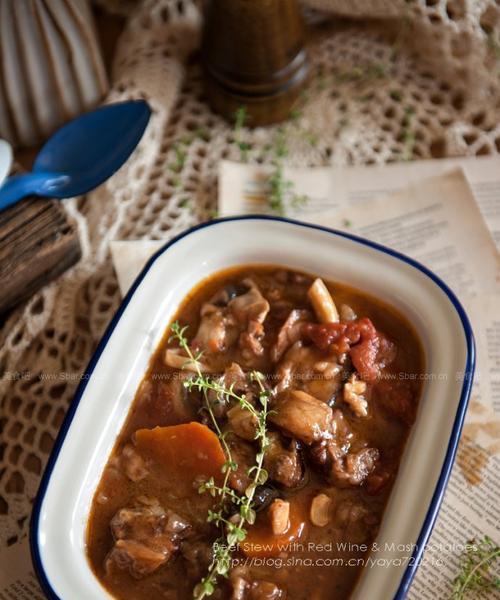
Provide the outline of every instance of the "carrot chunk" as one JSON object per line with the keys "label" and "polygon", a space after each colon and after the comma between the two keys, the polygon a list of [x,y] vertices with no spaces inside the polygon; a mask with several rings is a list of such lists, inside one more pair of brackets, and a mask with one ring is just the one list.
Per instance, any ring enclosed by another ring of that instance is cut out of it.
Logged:
{"label": "carrot chunk", "polygon": [[206,426],[197,422],[191,422],[186,424],[138,430],[135,434],[135,444],[137,449],[144,458],[152,460],[177,489],[192,490],[195,480],[214,478],[218,484],[222,481],[222,468],[226,460],[225,455],[217,435]]}

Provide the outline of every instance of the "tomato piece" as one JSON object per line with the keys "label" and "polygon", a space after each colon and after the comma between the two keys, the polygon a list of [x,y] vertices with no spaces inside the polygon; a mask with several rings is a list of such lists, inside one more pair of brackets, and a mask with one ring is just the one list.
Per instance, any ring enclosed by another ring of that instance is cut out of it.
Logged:
{"label": "tomato piece", "polygon": [[379,375],[379,371],[377,363],[378,345],[378,341],[376,337],[371,339],[368,339],[351,348],[350,353],[353,365],[364,381],[369,382],[375,381]]}
{"label": "tomato piece", "polygon": [[327,351],[333,343],[337,342],[345,332],[347,328],[346,323],[336,323],[314,324],[310,323],[305,326],[305,331],[313,343],[321,350]]}
{"label": "tomato piece", "polygon": [[321,350],[335,352],[339,354],[349,352],[354,366],[362,378],[368,382],[375,382],[380,375],[380,371],[395,358],[395,346],[384,335],[378,332],[370,319],[366,317],[346,323],[308,324],[305,331],[313,343]]}

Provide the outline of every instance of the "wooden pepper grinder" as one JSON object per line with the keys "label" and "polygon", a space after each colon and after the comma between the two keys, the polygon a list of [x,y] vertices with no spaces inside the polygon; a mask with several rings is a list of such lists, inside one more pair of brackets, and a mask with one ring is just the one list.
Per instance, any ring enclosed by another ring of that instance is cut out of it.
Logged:
{"label": "wooden pepper grinder", "polygon": [[294,103],[297,99],[308,76],[308,62],[304,44],[305,30],[297,0],[208,0],[205,12],[205,23],[202,52],[208,98],[215,111],[232,121],[237,108],[246,106],[249,126],[267,125],[287,119]]}

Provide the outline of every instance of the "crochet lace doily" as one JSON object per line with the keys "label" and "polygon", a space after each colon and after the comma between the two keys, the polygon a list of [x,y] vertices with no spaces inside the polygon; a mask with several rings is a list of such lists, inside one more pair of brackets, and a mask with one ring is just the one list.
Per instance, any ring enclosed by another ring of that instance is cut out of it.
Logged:
{"label": "crochet lace doily", "polygon": [[[0,545],[10,544],[26,533],[30,509],[47,457],[79,379],[120,298],[110,258],[109,241],[115,239],[167,239],[212,214],[216,206],[217,165],[222,158],[239,160],[240,152],[234,143],[232,126],[210,111],[205,102],[197,54],[201,18],[196,2],[189,0],[147,0],[140,2],[101,0],[111,11],[132,11],[115,56],[111,101],[134,97],[146,97],[154,112],[143,141],[127,164],[101,188],[84,198],[66,201],[66,210],[78,225],[83,257],[77,265],[9,315],[3,327],[0,356],[1,394]],[[309,95],[290,140],[290,163],[305,165],[382,163],[414,158],[495,153],[500,149],[500,97],[497,28],[500,11],[493,0],[308,0],[312,31],[309,45],[312,73]],[[277,127],[243,131],[251,161],[266,161]],[[320,9],[343,15],[332,20],[323,18]],[[314,145],[308,142],[311,133],[318,139]],[[179,144],[184,155],[179,161]]]}

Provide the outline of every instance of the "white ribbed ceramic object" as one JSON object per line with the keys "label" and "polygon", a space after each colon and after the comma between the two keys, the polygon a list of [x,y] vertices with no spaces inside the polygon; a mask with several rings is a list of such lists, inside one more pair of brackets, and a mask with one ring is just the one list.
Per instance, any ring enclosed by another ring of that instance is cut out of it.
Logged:
{"label": "white ribbed ceramic object", "polygon": [[76,115],[97,104],[107,89],[107,81],[94,28],[93,19],[87,0],[0,0],[0,136],[10,141],[15,147],[32,145],[47,137],[55,128]]}

